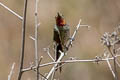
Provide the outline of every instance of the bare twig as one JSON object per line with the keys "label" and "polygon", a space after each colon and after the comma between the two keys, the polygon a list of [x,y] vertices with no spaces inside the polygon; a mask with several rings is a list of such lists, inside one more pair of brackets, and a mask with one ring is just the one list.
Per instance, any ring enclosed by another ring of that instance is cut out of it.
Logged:
{"label": "bare twig", "polygon": [[[70,63],[83,62],[100,62],[108,60],[105,58],[101,59],[97,58],[99,59],[86,59],[80,60],[82,59],[76,60],[69,60],[56,62],[51,62],[43,64],[40,64],[39,67],[43,67],[55,64],[64,63]],[[21,70],[24,72],[29,71],[37,68],[35,67],[37,66],[33,66],[31,69],[31,67]],[[111,57],[109,58],[107,59],[109,60],[113,60],[115,58]],[[116,55],[115,57],[118,58],[116,57],[120,57],[120,55]]]}
{"label": "bare twig", "polygon": [[112,73],[112,74],[115,79],[116,76],[113,70],[109,61],[109,60],[108,56],[109,58],[109,53],[106,59],[108,60],[106,60],[109,68]]}
{"label": "bare twig", "polygon": [[38,62],[37,69],[39,69],[39,66],[43,58],[43,56],[41,56]]}
{"label": "bare twig", "polygon": [[10,73],[8,76],[8,80],[12,80],[11,79],[13,72],[15,66],[15,62],[14,64],[13,62]]}
{"label": "bare twig", "polygon": [[[41,56],[38,62],[36,71],[37,73],[37,79],[39,80],[39,75],[38,77],[39,73],[41,75],[39,71],[39,66],[43,58],[43,56]],[[43,75],[42,74],[42,76],[43,76]]]}
{"label": "bare twig", "polygon": [[[39,60],[38,53],[38,0],[35,0],[35,41],[34,39],[35,43],[35,61],[37,67],[39,64],[38,58]],[[39,67],[38,67],[36,72],[37,78],[37,80],[39,80],[39,75],[40,71],[39,73]]]}
{"label": "bare twig", "polygon": [[47,79],[48,80],[46,77],[47,76],[47,72],[46,74],[45,72],[44,77],[43,76],[41,80]]}
{"label": "bare twig", "polygon": [[42,78],[49,80],[43,75],[44,74],[39,73],[40,76],[42,76]]}
{"label": "bare twig", "polygon": [[23,17],[24,15],[23,19],[22,32],[22,45],[21,50],[20,63],[20,67],[19,71],[18,80],[21,80],[22,75],[22,71],[24,62],[24,56],[25,42],[25,34],[26,24],[26,20],[27,6],[27,0],[25,0],[24,6],[24,10]]}
{"label": "bare twig", "polygon": [[116,63],[120,69],[120,64],[117,60]]}
{"label": "bare twig", "polygon": [[31,36],[29,36],[29,38],[35,41],[35,38]]}
{"label": "bare twig", "polygon": [[[55,64],[52,68],[48,74],[46,78],[48,78],[44,80],[46,80],[50,77],[53,72],[54,70],[55,72],[55,69],[58,64]],[[60,51],[61,54],[59,58],[56,62],[60,62],[61,58],[62,59],[64,55],[64,53]]]}
{"label": "bare twig", "polygon": [[[113,53],[109,47],[108,46],[108,50],[114,59],[113,58],[114,68],[115,78],[114,76],[115,80],[119,80],[117,78],[117,69],[116,66],[117,68],[116,63],[117,59],[116,58],[114,54],[115,54],[115,50],[114,52],[115,49],[113,49]],[[107,62],[109,62],[108,60]]]}
{"label": "bare twig", "polygon": [[54,80],[55,72],[56,69],[55,68],[52,74],[51,79],[52,80]]}
{"label": "bare twig", "polygon": [[48,55],[52,60],[53,61],[55,61],[51,54],[50,55],[50,51],[49,48],[44,48],[44,51],[46,51]]}
{"label": "bare twig", "polygon": [[39,66],[43,58],[43,56],[41,56],[39,62],[38,60],[37,70],[39,70]]}
{"label": "bare twig", "polygon": [[6,6],[2,3],[0,1],[0,5],[3,7],[16,16],[20,19],[23,20],[23,17],[22,17],[12,10]]}
{"label": "bare twig", "polygon": [[[43,74],[39,73],[38,72],[39,75],[46,79],[47,79]],[[38,70],[34,69],[32,70],[36,72]],[[37,68],[38,69],[39,69],[38,65]]]}
{"label": "bare twig", "polygon": [[66,64],[66,63],[63,62],[62,65],[56,67],[55,70],[58,69]]}
{"label": "bare twig", "polygon": [[87,28],[91,27],[87,25],[81,25],[81,21],[82,21],[80,18],[78,25],[77,24],[76,29],[73,34],[71,38],[68,42],[68,44],[66,46],[68,50],[71,44],[72,46],[72,43],[75,38],[77,32],[80,27],[89,27]]}
{"label": "bare twig", "polygon": [[[118,62],[116,57],[115,56],[116,52],[115,51],[115,45],[113,45],[113,51],[112,49],[114,56],[113,55],[114,60],[113,58],[114,66],[115,78],[115,80],[118,80],[117,69],[117,64]],[[119,64],[118,63],[118,65],[119,65]]]}
{"label": "bare twig", "polygon": [[[39,60],[38,65],[37,64],[36,68],[33,69],[34,65],[32,64],[30,65],[32,66],[30,66],[33,71],[37,72],[38,69],[39,71],[39,66],[43,58],[43,56],[41,56]],[[40,75],[45,78],[47,78],[45,76],[40,73],[37,73]],[[23,72],[24,72],[24,71],[23,70]]]}
{"label": "bare twig", "polygon": [[66,46],[69,50],[70,45],[71,45],[73,40],[74,40],[76,34],[80,26],[81,20],[80,18],[78,25],[77,24],[76,29],[73,34],[71,38]]}

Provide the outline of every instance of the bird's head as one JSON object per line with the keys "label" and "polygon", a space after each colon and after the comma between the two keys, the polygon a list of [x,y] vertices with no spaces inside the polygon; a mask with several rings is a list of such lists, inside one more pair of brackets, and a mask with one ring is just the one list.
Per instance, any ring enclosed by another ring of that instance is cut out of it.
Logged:
{"label": "bird's head", "polygon": [[63,15],[58,12],[56,18],[55,16],[56,21],[56,25],[61,26],[67,25],[66,24],[66,23]]}

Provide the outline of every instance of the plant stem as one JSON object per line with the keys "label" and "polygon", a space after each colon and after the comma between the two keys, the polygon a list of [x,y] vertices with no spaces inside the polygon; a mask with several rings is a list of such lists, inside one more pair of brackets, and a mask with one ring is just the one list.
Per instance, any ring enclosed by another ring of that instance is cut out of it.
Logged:
{"label": "plant stem", "polygon": [[19,71],[18,80],[21,80],[22,74],[24,72],[22,72],[24,61],[24,56],[25,42],[25,34],[26,24],[26,20],[27,6],[27,0],[25,0],[24,7],[23,19],[22,26],[22,44],[21,51],[20,62],[20,66]]}

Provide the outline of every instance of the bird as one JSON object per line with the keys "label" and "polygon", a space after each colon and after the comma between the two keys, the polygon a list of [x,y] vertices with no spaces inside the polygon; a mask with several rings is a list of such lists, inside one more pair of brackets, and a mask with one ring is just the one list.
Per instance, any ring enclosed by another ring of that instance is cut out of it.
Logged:
{"label": "bird", "polygon": [[[58,12],[56,17],[55,15],[55,19],[56,23],[54,27],[54,33],[53,31],[54,36],[53,34],[53,38],[55,45],[54,44],[55,56],[55,60],[56,62],[59,58],[61,53],[59,52],[61,51],[65,53],[67,49],[66,45],[70,37],[70,28],[68,24],[67,24],[63,15],[59,12]],[[59,67],[60,73],[62,71],[62,67]],[[58,66],[61,66],[63,64],[59,63]]]}

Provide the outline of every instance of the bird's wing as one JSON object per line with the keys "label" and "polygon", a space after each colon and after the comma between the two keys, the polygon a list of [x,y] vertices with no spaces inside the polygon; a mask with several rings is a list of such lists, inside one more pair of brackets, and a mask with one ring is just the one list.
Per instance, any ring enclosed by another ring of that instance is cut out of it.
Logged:
{"label": "bird's wing", "polygon": [[60,28],[61,29],[60,32],[60,36],[62,44],[63,45],[65,46],[70,37],[70,32],[69,25],[65,25],[64,27]]}
{"label": "bird's wing", "polygon": [[54,33],[53,40],[57,43],[59,44],[60,42],[60,34],[59,30],[55,24],[54,31]]}
{"label": "bird's wing", "polygon": [[62,51],[62,47],[61,43],[60,34],[59,30],[55,24],[54,31],[53,39],[55,43],[54,45],[55,57],[55,61],[57,61],[61,53],[60,54],[59,50]]}

